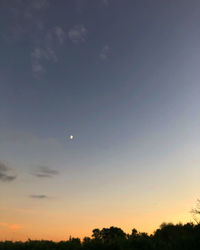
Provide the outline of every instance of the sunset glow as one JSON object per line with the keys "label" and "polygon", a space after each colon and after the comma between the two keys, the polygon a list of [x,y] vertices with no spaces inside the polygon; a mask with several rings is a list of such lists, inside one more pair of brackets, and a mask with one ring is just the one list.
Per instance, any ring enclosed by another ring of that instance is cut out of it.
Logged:
{"label": "sunset glow", "polygon": [[199,29],[200,17],[199,13],[200,1],[176,1],[90,0],[76,0],[58,1],[48,0],[10,1],[2,0],[0,4],[1,27],[0,86],[0,240],[23,241],[30,239],[44,239],[58,241],[67,239],[71,236],[81,238],[92,235],[92,229],[116,226],[131,234],[134,227],[140,232],[152,233],[164,222],[183,223],[195,221],[190,213],[200,195],[200,69],[200,58],[199,54],[200,38]]}

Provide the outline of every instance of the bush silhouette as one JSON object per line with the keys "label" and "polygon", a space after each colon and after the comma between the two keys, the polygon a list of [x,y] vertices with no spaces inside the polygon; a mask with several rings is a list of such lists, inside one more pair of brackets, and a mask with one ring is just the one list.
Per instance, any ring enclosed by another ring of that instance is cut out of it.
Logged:
{"label": "bush silhouette", "polygon": [[43,240],[39,241],[28,240],[27,242],[14,242],[8,241],[0,242],[0,249],[5,250],[10,250],[8,249],[17,250],[52,250],[56,249],[61,250],[125,250],[200,250],[200,225],[191,223],[181,224],[163,223],[153,234],[149,235],[145,233],[138,232],[134,227],[131,234],[127,234],[121,229],[117,227],[113,227],[100,229],[93,229],[91,237],[86,237],[81,240],[78,238],[74,238],[70,237],[69,240],[60,242],[46,241]]}

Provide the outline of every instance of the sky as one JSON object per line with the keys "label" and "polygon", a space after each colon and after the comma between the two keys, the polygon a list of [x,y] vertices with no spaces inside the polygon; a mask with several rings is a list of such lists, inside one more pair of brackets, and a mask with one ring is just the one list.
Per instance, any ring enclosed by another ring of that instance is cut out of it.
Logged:
{"label": "sky", "polygon": [[0,7],[0,197],[0,240],[48,239],[57,241],[68,239],[70,235],[74,237],[90,236],[94,228],[117,226],[129,234],[133,228],[151,233],[163,222],[171,222],[175,223],[193,221],[190,211],[200,196],[200,97],[200,69],[200,17],[199,12],[200,4],[199,0],[170,0],[166,1],[154,0],[54,0],[0,0]]}

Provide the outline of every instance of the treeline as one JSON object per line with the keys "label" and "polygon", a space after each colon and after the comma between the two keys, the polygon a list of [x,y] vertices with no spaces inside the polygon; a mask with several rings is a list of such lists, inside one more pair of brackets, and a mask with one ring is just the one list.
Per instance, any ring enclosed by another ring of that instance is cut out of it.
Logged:
{"label": "treeline", "polygon": [[61,250],[200,250],[200,224],[194,225],[193,223],[181,224],[177,224],[175,225],[170,223],[168,224],[163,223],[153,234],[149,235],[146,233],[141,233],[136,231],[138,230],[133,229],[131,234],[127,234],[120,229],[116,227],[104,228],[102,230],[94,229],[91,237],[85,237],[82,241],[78,238],[74,238],[70,237],[70,239],[66,241],[57,242],[49,241],[37,241],[29,240],[26,242],[9,242],[11,241],[0,242],[0,249],[5,250],[52,250],[56,249]]}

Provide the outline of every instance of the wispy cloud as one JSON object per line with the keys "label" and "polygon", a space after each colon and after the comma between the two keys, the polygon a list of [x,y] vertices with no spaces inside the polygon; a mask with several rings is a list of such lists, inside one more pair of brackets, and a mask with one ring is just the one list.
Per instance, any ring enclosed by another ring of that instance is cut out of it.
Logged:
{"label": "wispy cloud", "polygon": [[59,171],[51,169],[45,166],[41,166],[37,168],[37,170],[32,174],[35,176],[40,178],[44,178],[48,177],[46,178],[52,177],[59,174]]}
{"label": "wispy cloud", "polygon": [[70,29],[68,33],[68,35],[71,41],[75,43],[85,42],[87,33],[87,30],[83,24],[79,25],[77,25]]}
{"label": "wispy cloud", "polygon": [[12,42],[13,40],[22,41],[29,40],[31,49],[30,52],[31,65],[33,73],[37,76],[46,71],[45,64],[47,61],[53,62],[54,63],[58,61],[57,56],[59,50],[64,43],[67,38],[67,34],[61,26],[57,25],[47,26],[44,20],[44,14],[41,15],[41,13],[47,13],[51,6],[51,0],[33,0],[25,1],[17,0],[13,2],[7,1],[3,1],[3,8],[6,12],[5,15],[7,15],[9,20],[11,20],[9,27],[4,35],[7,37],[11,36]]}
{"label": "wispy cloud", "polygon": [[105,45],[102,49],[100,54],[100,58],[103,60],[107,59],[108,55],[110,49],[108,45]]}
{"label": "wispy cloud", "polygon": [[11,170],[6,164],[0,161],[0,181],[7,182],[8,182],[12,181],[16,179],[16,175],[9,175],[9,171]]}
{"label": "wispy cloud", "polygon": [[51,54],[48,53],[46,48],[45,50],[39,47],[35,47],[37,48],[34,48],[31,54],[32,64],[32,68],[33,72],[37,74],[38,73],[40,73],[45,71],[42,65],[43,60],[46,59],[44,60],[49,60],[51,58]]}
{"label": "wispy cloud", "polygon": [[33,71],[36,75],[45,71],[43,67],[39,61],[33,61],[32,64],[32,69]]}
{"label": "wispy cloud", "polygon": [[46,32],[43,38],[39,42],[36,47],[33,48],[31,55],[32,64],[32,68],[33,72],[37,74],[38,73],[44,72],[45,70],[43,66],[43,63],[46,59],[46,61],[50,61],[57,62],[57,52],[66,39],[66,35],[64,31],[61,26],[57,26]]}
{"label": "wispy cloud", "polygon": [[13,231],[21,229],[21,226],[17,224],[11,224],[3,222],[0,222],[0,226],[7,228],[11,230],[15,230]]}
{"label": "wispy cloud", "polygon": [[29,198],[38,199],[46,199],[50,197],[47,196],[42,194],[40,195],[29,195]]}
{"label": "wispy cloud", "polygon": [[44,71],[44,70],[41,64],[41,60],[43,59],[45,55],[44,51],[40,48],[34,48],[34,49],[31,54],[32,62],[32,69],[34,73],[39,73]]}
{"label": "wispy cloud", "polygon": [[57,26],[55,28],[55,34],[59,43],[61,44],[59,45],[63,44],[66,37],[66,35],[64,31],[61,27]]}

